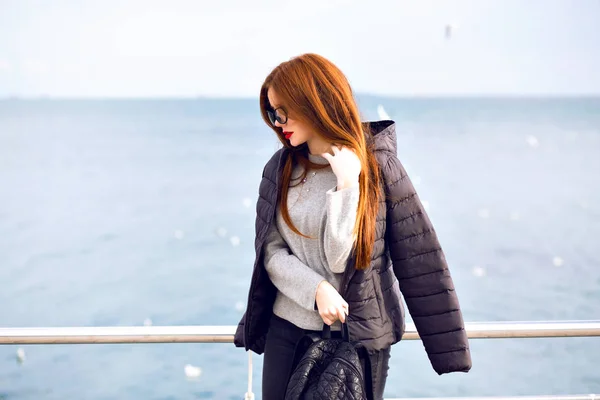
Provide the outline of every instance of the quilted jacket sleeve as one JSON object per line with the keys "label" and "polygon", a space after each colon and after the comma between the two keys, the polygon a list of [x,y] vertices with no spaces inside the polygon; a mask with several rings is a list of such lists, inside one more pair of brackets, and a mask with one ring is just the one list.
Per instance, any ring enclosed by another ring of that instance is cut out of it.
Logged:
{"label": "quilted jacket sleeve", "polygon": [[412,184],[400,161],[395,154],[391,154],[382,167],[383,178],[386,189],[387,212],[386,225],[386,239],[388,243],[394,271],[407,306],[434,369],[439,375],[457,371],[468,372],[472,366],[468,340],[459,303],[445,257],[434,229]]}
{"label": "quilted jacket sleeve", "polygon": [[245,323],[246,313],[244,313],[236,329],[234,336],[234,343],[235,347],[243,347],[245,346],[244,339],[243,334],[244,336],[244,327]]}

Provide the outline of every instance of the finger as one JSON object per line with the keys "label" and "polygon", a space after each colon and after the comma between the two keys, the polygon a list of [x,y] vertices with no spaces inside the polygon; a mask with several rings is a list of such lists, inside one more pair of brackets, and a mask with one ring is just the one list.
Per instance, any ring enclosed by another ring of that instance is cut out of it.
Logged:
{"label": "finger", "polygon": [[343,323],[345,322],[346,317],[346,313],[344,308],[343,307],[339,307],[338,309],[337,318],[338,319]]}
{"label": "finger", "polygon": [[346,315],[348,315],[348,313],[344,307],[340,307],[339,309],[338,307],[338,317],[340,321],[344,322],[346,319]]}
{"label": "finger", "polygon": [[331,154],[330,154],[326,152],[321,154],[320,155],[325,158],[329,161],[331,158],[332,157]]}
{"label": "finger", "polygon": [[341,146],[336,145],[332,145],[331,148],[335,156],[336,155],[341,151]]}
{"label": "finger", "polygon": [[337,308],[332,306],[327,310],[327,314],[326,317],[333,322],[337,321],[338,317],[338,312]]}
{"label": "finger", "polygon": [[338,309],[334,306],[330,306],[328,309],[328,314],[327,316],[332,319],[338,318],[337,317],[338,313]]}
{"label": "finger", "polygon": [[321,317],[330,317],[331,315],[330,309],[328,308],[324,308],[320,310],[319,313]]}

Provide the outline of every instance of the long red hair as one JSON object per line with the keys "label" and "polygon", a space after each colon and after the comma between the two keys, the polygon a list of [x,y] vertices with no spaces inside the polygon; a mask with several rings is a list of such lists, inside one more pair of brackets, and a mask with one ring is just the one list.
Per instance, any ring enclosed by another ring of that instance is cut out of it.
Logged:
{"label": "long red hair", "polygon": [[380,176],[378,163],[371,149],[372,137],[367,125],[362,123],[357,105],[348,81],[340,69],[324,57],[310,53],[298,56],[277,66],[266,78],[261,88],[260,97],[260,106],[263,119],[275,132],[283,145],[291,150],[284,162],[278,201],[284,220],[293,232],[305,237],[294,225],[290,217],[287,202],[288,191],[281,189],[290,187],[291,177],[294,165],[299,162],[304,168],[303,179],[306,175],[308,167],[318,169],[329,166],[312,163],[308,158],[308,147],[306,143],[296,147],[291,146],[282,134],[282,128],[273,126],[268,118],[267,111],[270,107],[267,92],[273,88],[289,116],[306,124],[317,134],[330,143],[349,147],[354,150],[362,165],[359,181],[360,196],[357,213],[357,222],[354,228],[355,237],[354,250],[357,269],[365,269],[369,266],[375,238],[376,220],[380,200],[383,195],[380,185]]}

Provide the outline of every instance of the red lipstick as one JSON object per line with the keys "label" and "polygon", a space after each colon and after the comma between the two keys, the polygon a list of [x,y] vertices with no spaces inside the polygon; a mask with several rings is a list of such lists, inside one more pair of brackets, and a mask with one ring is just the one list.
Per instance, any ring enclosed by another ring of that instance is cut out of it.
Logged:
{"label": "red lipstick", "polygon": [[286,139],[289,140],[290,137],[292,136],[293,132],[287,131],[283,131],[283,133]]}

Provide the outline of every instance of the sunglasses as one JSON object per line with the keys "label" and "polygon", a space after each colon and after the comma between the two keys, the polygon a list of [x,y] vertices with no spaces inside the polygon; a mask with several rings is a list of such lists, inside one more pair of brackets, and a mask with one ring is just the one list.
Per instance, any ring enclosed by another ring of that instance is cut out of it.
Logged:
{"label": "sunglasses", "polygon": [[279,107],[275,109],[267,109],[266,111],[269,119],[272,125],[275,126],[275,122],[278,122],[283,125],[287,123],[288,117],[284,109],[280,107]]}

